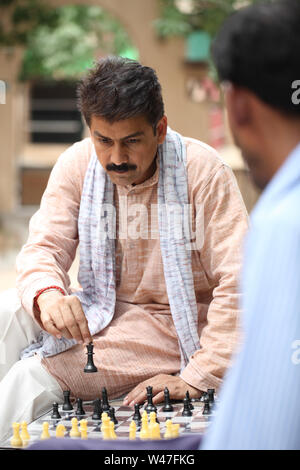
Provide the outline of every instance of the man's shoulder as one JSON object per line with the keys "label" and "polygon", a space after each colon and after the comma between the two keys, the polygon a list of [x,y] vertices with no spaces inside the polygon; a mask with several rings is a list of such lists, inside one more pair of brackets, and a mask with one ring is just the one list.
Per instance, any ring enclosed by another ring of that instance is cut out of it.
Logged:
{"label": "man's shoulder", "polygon": [[71,164],[75,164],[83,166],[87,165],[91,155],[92,151],[92,142],[90,138],[85,138],[80,141],[74,143],[70,146],[60,155],[59,159],[63,164],[67,165]]}
{"label": "man's shoulder", "polygon": [[206,143],[196,139],[187,137],[183,137],[186,146],[187,158],[187,170],[189,185],[197,185],[198,189],[207,185],[208,182],[220,171],[225,168],[229,168],[227,164],[222,159],[217,151]]}
{"label": "man's shoulder", "polygon": [[300,205],[300,185],[299,183],[276,199],[274,197],[273,207],[269,206],[266,208],[264,204],[259,206],[253,210],[252,219],[254,225],[263,229],[273,230],[277,228],[283,232],[289,231],[300,234],[300,220],[298,216],[298,209]]}

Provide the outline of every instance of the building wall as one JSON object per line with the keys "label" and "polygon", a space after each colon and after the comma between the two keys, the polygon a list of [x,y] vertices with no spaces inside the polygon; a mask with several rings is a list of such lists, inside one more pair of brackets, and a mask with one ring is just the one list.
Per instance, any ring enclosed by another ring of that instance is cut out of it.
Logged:
{"label": "building wall", "polygon": [[[80,0],[76,3],[101,6],[113,14],[123,25],[129,34],[134,44],[139,50],[141,63],[152,67],[156,70],[162,86],[168,120],[170,126],[182,134],[210,143],[209,114],[213,103],[206,101],[200,104],[192,101],[189,97],[186,90],[186,81],[190,73],[196,73],[185,64],[185,43],[183,38],[174,38],[166,40],[159,39],[156,34],[153,23],[159,16],[159,0]],[[17,204],[16,194],[18,158],[20,158],[22,146],[25,140],[24,133],[26,114],[24,107],[26,97],[21,98],[22,88],[17,81],[18,64],[20,64],[21,56],[19,51],[10,65],[0,48],[0,79],[8,80],[9,86],[6,105],[0,105],[0,214],[12,212]],[[73,0],[48,0],[54,7],[74,4]],[[198,68],[197,73],[200,77],[205,74],[205,69]],[[247,197],[247,187],[243,197]]]}

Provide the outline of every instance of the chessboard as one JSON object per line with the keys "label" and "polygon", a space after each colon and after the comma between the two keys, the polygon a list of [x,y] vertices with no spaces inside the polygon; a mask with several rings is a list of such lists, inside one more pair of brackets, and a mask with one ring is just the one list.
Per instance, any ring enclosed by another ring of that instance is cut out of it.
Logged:
{"label": "chessboard", "polygon": [[[61,418],[53,418],[53,408],[34,421],[28,424],[27,428],[30,438],[26,443],[27,446],[32,444],[40,440],[43,430],[43,423],[49,423],[49,434],[51,438],[56,436],[56,431],[58,424],[63,424],[65,428],[64,438],[70,439],[69,433],[72,427],[72,418],[77,417],[79,427],[81,418],[87,421],[87,439],[103,439],[101,428],[101,419],[95,419],[95,402],[82,402],[83,414],[79,416],[74,402],[72,410],[64,410],[62,405],[58,405],[57,410]],[[177,424],[179,429],[179,436],[196,433],[201,434],[205,433],[215,412],[215,406],[212,406],[208,414],[203,414],[205,403],[204,401],[192,399],[191,402],[191,416],[183,416],[182,414],[184,407],[182,401],[171,401],[173,407],[173,411],[163,411],[164,405],[162,404],[157,405],[157,409],[156,416],[159,423],[161,439],[163,439],[166,431],[166,424],[167,420],[171,420],[173,424]],[[134,409],[122,405],[122,400],[110,400],[110,406],[114,411],[115,424],[114,429],[117,439],[128,439],[130,427],[134,414]],[[11,437],[5,441],[0,443],[0,447],[3,449],[15,448],[11,444]],[[136,432],[136,440],[140,439],[139,435],[141,429],[141,425],[137,425]],[[144,410],[145,404],[140,406],[141,415]],[[76,438],[81,440],[81,437]]]}

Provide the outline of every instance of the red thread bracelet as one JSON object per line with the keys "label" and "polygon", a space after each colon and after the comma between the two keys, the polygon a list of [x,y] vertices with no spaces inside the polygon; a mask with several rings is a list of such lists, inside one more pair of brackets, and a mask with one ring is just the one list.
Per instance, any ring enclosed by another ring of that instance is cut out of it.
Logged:
{"label": "red thread bracelet", "polygon": [[38,297],[44,292],[51,289],[55,289],[60,291],[64,296],[65,294],[65,292],[61,287],[57,286],[49,286],[47,287],[42,289],[38,291],[34,298],[34,307],[37,308],[38,311],[40,311],[40,309],[37,303]]}

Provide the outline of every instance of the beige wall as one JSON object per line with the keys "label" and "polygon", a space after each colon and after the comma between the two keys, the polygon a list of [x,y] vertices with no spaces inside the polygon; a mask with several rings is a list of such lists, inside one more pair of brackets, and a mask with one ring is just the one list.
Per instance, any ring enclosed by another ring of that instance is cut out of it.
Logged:
{"label": "beige wall", "polygon": [[[163,88],[163,93],[170,125],[183,134],[196,138],[207,140],[208,130],[206,116],[207,105],[201,106],[189,100],[185,91],[185,68],[184,64],[185,50],[184,40],[180,38],[174,38],[170,40],[161,40],[157,37],[153,23],[159,16],[159,0],[81,0],[80,3],[90,5],[98,5],[108,10],[122,23],[140,53],[140,61],[144,64],[150,66],[156,70]],[[50,0],[49,4],[58,5],[75,4],[72,0]]]}
{"label": "beige wall", "polygon": [[[118,18],[129,34],[134,44],[139,50],[141,62],[154,68],[157,72],[162,85],[169,125],[182,134],[209,142],[208,114],[211,104],[207,102],[200,105],[191,101],[187,95],[185,85],[189,70],[184,63],[185,51],[184,39],[179,38],[160,41],[156,35],[153,23],[159,16],[159,0],[82,0],[75,3],[101,6]],[[11,212],[16,204],[16,162],[20,156],[22,144],[24,140],[24,104],[20,96],[21,88],[16,82],[17,65],[20,61],[19,53],[9,65],[7,59],[1,63],[1,48],[0,50],[0,79],[7,79],[10,85],[7,96],[7,104],[0,107],[0,213]],[[60,6],[74,4],[74,0],[48,0],[54,6]]]}

